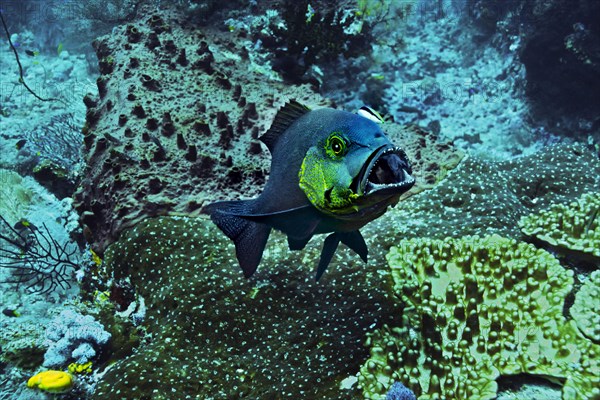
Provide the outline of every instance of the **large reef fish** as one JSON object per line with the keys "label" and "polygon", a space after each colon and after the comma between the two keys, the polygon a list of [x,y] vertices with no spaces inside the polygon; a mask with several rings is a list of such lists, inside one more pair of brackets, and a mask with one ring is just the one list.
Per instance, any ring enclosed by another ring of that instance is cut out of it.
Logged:
{"label": "large reef fish", "polygon": [[256,199],[218,202],[207,205],[204,210],[218,227],[235,243],[237,259],[246,277],[250,277],[257,269],[272,228],[286,234],[290,250],[301,250],[315,234],[330,233],[325,240],[316,273],[317,281],[326,269],[339,243],[344,243],[367,262],[368,249],[359,229],[385,213],[388,207],[397,203],[401,194],[410,189],[415,182],[409,161],[404,151],[391,143],[380,127],[381,116],[365,106],[357,114],[329,108],[311,110],[296,101],[291,101],[279,110],[271,127],[260,139],[268,148],[272,156],[270,175],[262,193]]}

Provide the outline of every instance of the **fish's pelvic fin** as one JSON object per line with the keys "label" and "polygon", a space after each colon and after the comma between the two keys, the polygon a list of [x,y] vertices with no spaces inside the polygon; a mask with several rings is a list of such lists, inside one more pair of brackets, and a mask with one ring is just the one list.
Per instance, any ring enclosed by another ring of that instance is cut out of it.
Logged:
{"label": "fish's pelvic fin", "polygon": [[279,110],[269,130],[259,138],[268,148],[272,154],[273,150],[282,133],[286,130],[299,118],[311,110],[302,104],[294,100],[290,100]]}
{"label": "fish's pelvic fin", "polygon": [[304,248],[308,242],[310,240],[311,236],[301,239],[295,239],[288,236],[287,241],[288,239],[288,245],[290,250],[294,251],[295,250],[300,250],[304,249]]}
{"label": "fish's pelvic fin", "polygon": [[338,233],[332,233],[325,239],[322,251],[317,269],[316,276],[315,280],[318,281],[323,274],[330,262],[337,248],[340,241],[340,237]]}
{"label": "fish's pelvic fin", "polygon": [[340,238],[341,242],[357,253],[364,262],[367,262],[368,254],[368,249],[364,239],[359,230],[350,232],[346,233],[340,233]]}
{"label": "fish's pelvic fin", "polygon": [[226,201],[213,203],[205,207],[203,211],[209,214],[213,222],[234,242],[236,250],[236,256],[246,278],[252,276],[260,263],[265,246],[271,231],[271,227],[265,224],[251,221],[238,214],[250,213],[253,201],[245,201]]}

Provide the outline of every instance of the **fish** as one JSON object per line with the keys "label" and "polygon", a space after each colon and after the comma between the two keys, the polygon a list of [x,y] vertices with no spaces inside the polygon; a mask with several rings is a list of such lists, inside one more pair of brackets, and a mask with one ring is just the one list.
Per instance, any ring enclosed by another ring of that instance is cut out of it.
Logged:
{"label": "fish", "polygon": [[15,147],[17,150],[21,150],[25,145],[27,142],[27,140],[25,139],[21,139],[16,142]]}
{"label": "fish", "polygon": [[212,202],[201,209],[235,245],[237,259],[246,278],[250,278],[258,268],[272,228],[286,234],[289,249],[293,251],[302,250],[314,235],[329,234],[325,239],[315,275],[316,281],[320,279],[331,261],[340,242],[352,250],[366,263],[368,258],[368,247],[359,229],[371,221],[383,215],[389,207],[397,204],[401,196],[415,184],[410,161],[404,150],[390,141],[381,128],[383,120],[380,114],[365,106],[356,113],[330,108],[311,109],[294,100],[290,100],[278,111],[269,130],[259,138],[267,147],[271,155],[271,163],[269,177],[260,195],[253,199]]}

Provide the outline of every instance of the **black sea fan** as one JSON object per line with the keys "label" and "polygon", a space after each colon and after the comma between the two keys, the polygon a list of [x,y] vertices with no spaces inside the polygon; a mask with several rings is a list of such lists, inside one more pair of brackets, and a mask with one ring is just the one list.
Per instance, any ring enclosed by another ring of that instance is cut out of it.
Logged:
{"label": "black sea fan", "polygon": [[58,288],[65,290],[71,287],[70,276],[78,266],[77,259],[78,248],[69,242],[61,243],[53,237],[45,223],[40,229],[27,221],[22,220],[12,227],[4,217],[0,216],[0,268],[6,268],[11,270],[4,282],[13,284],[35,293],[48,293]]}

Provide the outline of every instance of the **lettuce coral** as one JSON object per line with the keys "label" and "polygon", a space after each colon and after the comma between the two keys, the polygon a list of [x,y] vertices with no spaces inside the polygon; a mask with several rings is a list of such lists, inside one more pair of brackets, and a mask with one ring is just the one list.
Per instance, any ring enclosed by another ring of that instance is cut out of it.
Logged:
{"label": "lettuce coral", "polygon": [[596,263],[600,263],[600,192],[583,194],[577,201],[566,204],[555,204],[543,211],[521,218],[519,222],[519,226],[524,234],[535,238],[559,250],[580,253],[593,259]]}
{"label": "lettuce coral", "polygon": [[387,257],[395,285],[393,290],[405,305],[404,314],[405,323],[399,328],[384,327],[368,335],[366,343],[372,355],[362,367],[359,381],[366,399],[384,399],[386,390],[396,381],[404,382],[420,399],[438,399],[443,398],[481,400],[496,398],[498,386],[495,380],[502,375],[532,374],[543,377],[563,385],[563,399],[582,399],[600,395],[597,387],[600,347],[580,334],[573,320],[566,320],[563,314],[565,298],[573,288],[573,272],[563,268],[551,254],[532,245],[494,235],[482,238],[478,237],[439,240],[421,239],[404,240],[391,250]]}
{"label": "lettuce coral", "polygon": [[570,313],[577,323],[577,326],[584,335],[597,342],[600,342],[600,269],[592,273],[577,293],[574,303],[570,310]]}

